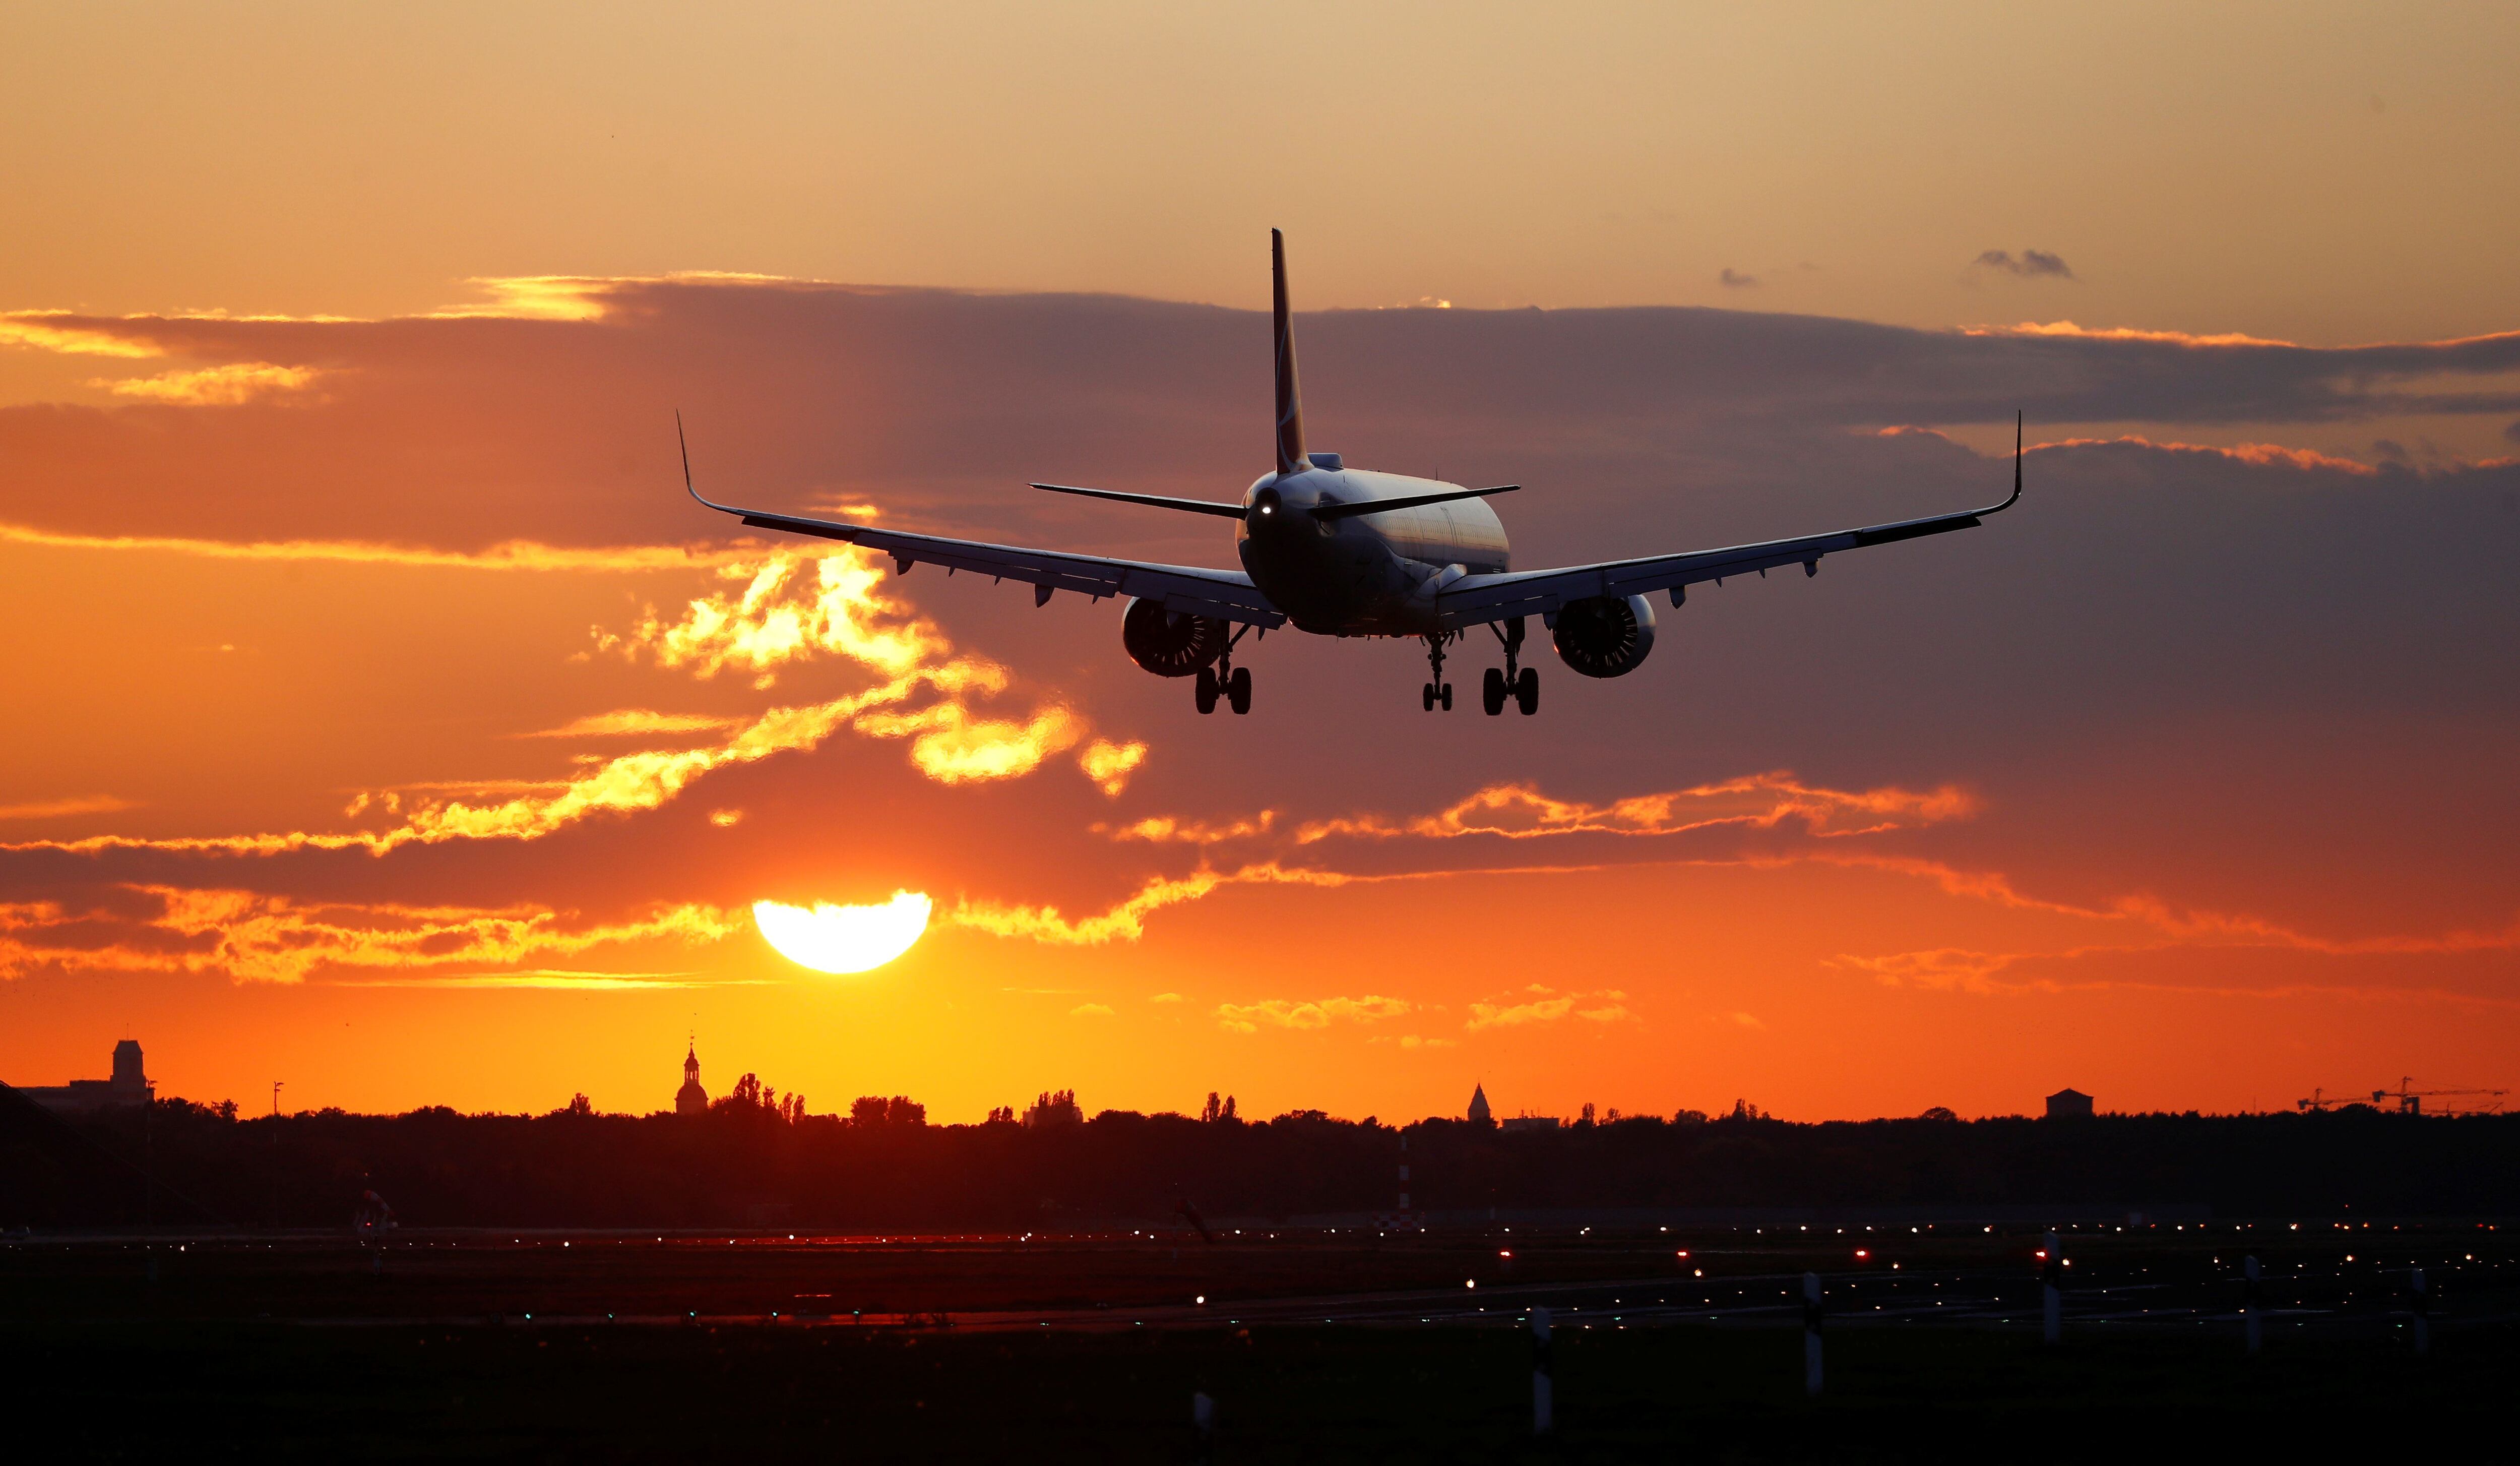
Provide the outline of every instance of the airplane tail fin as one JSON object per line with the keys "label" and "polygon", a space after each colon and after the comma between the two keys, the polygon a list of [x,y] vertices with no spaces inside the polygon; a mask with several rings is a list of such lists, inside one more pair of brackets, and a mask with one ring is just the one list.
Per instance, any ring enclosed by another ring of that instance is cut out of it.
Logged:
{"label": "airplane tail fin", "polygon": [[1275,373],[1276,443],[1278,473],[1282,475],[1297,473],[1309,467],[1306,455],[1282,232],[1272,229]]}

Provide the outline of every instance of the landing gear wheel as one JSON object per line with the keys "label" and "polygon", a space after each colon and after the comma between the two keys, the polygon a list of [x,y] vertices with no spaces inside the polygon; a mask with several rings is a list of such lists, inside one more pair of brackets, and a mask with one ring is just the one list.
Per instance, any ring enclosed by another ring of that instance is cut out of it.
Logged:
{"label": "landing gear wheel", "polygon": [[1450,711],[1453,706],[1453,696],[1454,690],[1452,684],[1445,683],[1440,686],[1438,694],[1438,700],[1443,710]]}
{"label": "landing gear wheel", "polygon": [[1224,692],[1234,713],[1238,715],[1246,714],[1250,709],[1252,680],[1248,667],[1238,667],[1234,669],[1224,686]]}
{"label": "landing gear wheel", "polygon": [[1200,714],[1210,714],[1214,711],[1221,690],[1218,680],[1212,668],[1203,666],[1195,673],[1194,696],[1197,710]]}
{"label": "landing gear wheel", "polygon": [[1422,685],[1421,698],[1423,710],[1429,711],[1433,711],[1436,701],[1436,688],[1434,683],[1429,682]]}
{"label": "landing gear wheel", "polygon": [[1522,714],[1529,715],[1536,713],[1539,702],[1539,681],[1536,668],[1526,667],[1521,670],[1513,688],[1515,700]]}
{"label": "landing gear wheel", "polygon": [[1482,703],[1484,710],[1490,716],[1501,715],[1508,695],[1506,681],[1501,668],[1490,667],[1485,670],[1482,687]]}

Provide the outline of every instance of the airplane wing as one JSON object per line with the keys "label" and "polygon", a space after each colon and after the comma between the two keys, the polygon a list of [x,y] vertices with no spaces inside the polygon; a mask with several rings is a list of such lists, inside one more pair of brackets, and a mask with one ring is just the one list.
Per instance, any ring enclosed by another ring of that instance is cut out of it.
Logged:
{"label": "airplane wing", "polygon": [[2020,428],[2016,424],[2015,481],[2007,499],[1984,508],[1865,527],[1738,546],[1540,571],[1462,575],[1438,588],[1435,605],[1442,627],[1452,630],[1521,616],[1552,616],[1567,602],[1602,596],[1631,596],[1668,589],[1677,607],[1688,585],[1800,563],[1807,575],[1817,574],[1819,561],[1827,554],[1977,527],[1983,517],[2011,507],[2021,495]]}
{"label": "airplane wing", "polygon": [[737,507],[707,500],[692,485],[687,446],[683,455],[688,492],[705,507],[739,517],[743,525],[858,544],[892,558],[899,574],[922,563],[1032,584],[1038,606],[1061,589],[1100,598],[1124,595],[1156,601],[1172,611],[1274,629],[1286,620],[1243,573],[1203,568],[1162,565],[955,539]]}

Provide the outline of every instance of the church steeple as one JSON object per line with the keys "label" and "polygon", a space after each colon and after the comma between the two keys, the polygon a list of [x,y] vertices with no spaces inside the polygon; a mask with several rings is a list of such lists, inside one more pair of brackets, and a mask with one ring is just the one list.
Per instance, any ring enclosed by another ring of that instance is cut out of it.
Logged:
{"label": "church steeple", "polygon": [[709,1102],[698,1078],[699,1064],[696,1056],[696,1035],[688,1047],[684,1066],[685,1080],[677,1094],[675,1107],[678,1114],[688,1115],[704,1113]]}
{"label": "church steeple", "polygon": [[1474,1084],[1474,1091],[1468,1106],[1466,1119],[1474,1125],[1487,1125],[1491,1121],[1491,1110],[1483,1089],[1483,1084]]}

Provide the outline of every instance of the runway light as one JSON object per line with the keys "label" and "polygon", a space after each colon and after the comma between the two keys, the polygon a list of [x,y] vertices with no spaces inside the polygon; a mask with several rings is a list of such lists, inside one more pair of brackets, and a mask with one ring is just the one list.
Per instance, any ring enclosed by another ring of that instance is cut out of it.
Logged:
{"label": "runway light", "polygon": [[1475,1279],[1465,1280],[1465,1287],[1474,1290],[1476,1286]]}
{"label": "runway light", "polygon": [[1855,1253],[1856,1260],[1864,1260],[1868,1258],[1868,1251],[1864,1249],[1858,1249]]}
{"label": "runway light", "polygon": [[1203,1306],[1205,1302],[1204,1295],[1199,1295],[1194,1298],[1194,1305]]}
{"label": "runway light", "polygon": [[1502,1259],[1510,1259],[1512,1255],[1509,1250],[1501,1250],[1498,1256]]}

